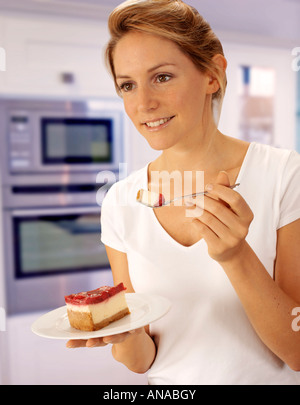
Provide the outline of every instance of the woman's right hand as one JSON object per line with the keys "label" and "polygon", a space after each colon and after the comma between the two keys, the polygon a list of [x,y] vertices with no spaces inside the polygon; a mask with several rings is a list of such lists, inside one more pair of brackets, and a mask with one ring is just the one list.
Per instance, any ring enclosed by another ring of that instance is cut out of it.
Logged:
{"label": "woman's right hand", "polygon": [[105,346],[108,344],[116,344],[124,342],[124,341],[135,334],[137,335],[143,332],[145,328],[141,328],[122,333],[114,335],[97,338],[91,338],[87,340],[79,339],[77,339],[69,340],[66,345],[67,348],[72,348],[87,347],[89,348]]}

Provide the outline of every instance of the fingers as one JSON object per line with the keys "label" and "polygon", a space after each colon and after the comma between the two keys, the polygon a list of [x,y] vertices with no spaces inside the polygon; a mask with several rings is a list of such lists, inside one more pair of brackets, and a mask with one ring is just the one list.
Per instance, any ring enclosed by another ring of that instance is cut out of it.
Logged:
{"label": "fingers", "polygon": [[231,259],[239,252],[240,248],[244,243],[251,223],[253,219],[253,214],[249,206],[240,194],[236,191],[228,187],[229,181],[227,174],[224,172],[220,172],[218,178],[218,183],[206,185],[207,194],[202,199],[194,202],[195,206],[201,207],[202,213],[198,216],[194,217],[192,223],[199,234],[207,242],[208,248],[208,252],[212,258],[216,260],[220,263]]}
{"label": "fingers", "polygon": [[[234,211],[229,204],[224,205],[222,201],[213,199],[206,197],[204,202],[203,213],[198,219],[214,230],[216,234],[220,237],[225,237],[229,229],[231,229],[231,232],[236,236],[242,238],[246,236],[248,230],[249,224],[248,216],[250,217],[248,210],[248,208],[237,213],[238,210]],[[250,212],[252,214],[251,209]]]}
{"label": "fingers", "polygon": [[72,348],[89,347],[87,348],[101,347],[105,346],[108,344],[116,344],[124,342],[127,339],[133,335],[142,333],[144,330],[144,328],[137,328],[139,329],[132,330],[128,332],[123,333],[110,336],[106,336],[101,338],[92,338],[87,340],[77,339],[69,340],[66,345],[67,348]]}
{"label": "fingers", "polygon": [[86,347],[92,348],[93,347],[100,347],[108,345],[106,344],[108,343],[104,342],[104,338],[91,338],[86,341]]}
{"label": "fingers", "polygon": [[227,187],[219,184],[214,184],[206,186],[206,190],[208,191],[208,196],[216,198],[227,205],[238,217],[247,219],[247,221],[252,218],[252,213],[247,203],[238,192]]}
{"label": "fingers", "polygon": [[92,339],[85,340],[79,339],[69,340],[66,345],[67,348],[71,348],[90,347],[97,347],[106,346],[106,344],[108,344],[103,342],[103,338],[90,338]]}
{"label": "fingers", "polygon": [[70,340],[66,343],[66,347],[68,348],[72,348],[85,347],[86,345],[86,340],[81,340],[77,339],[79,340]]}
{"label": "fingers", "polygon": [[111,336],[107,336],[103,338],[103,342],[106,344],[116,344],[124,342],[125,340],[131,336],[132,335],[128,332],[126,332],[124,333]]}
{"label": "fingers", "polygon": [[221,170],[218,174],[216,182],[218,184],[226,186],[230,186],[230,182],[229,177],[227,173],[228,172],[222,171]]}
{"label": "fingers", "polygon": [[[249,226],[253,218],[253,213],[243,198],[235,191],[224,186],[218,185],[214,185],[212,190],[203,198],[201,202],[196,203],[202,210],[201,214],[195,218],[194,223],[200,225],[201,222],[212,231],[220,238],[225,239],[231,236],[239,238],[245,238],[248,232]],[[199,231],[203,233],[203,227],[199,227]],[[212,192],[214,196],[210,196]]]}

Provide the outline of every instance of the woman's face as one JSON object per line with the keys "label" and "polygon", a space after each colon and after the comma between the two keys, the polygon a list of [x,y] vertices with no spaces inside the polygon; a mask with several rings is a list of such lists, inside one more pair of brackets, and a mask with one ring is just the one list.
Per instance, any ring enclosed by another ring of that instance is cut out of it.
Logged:
{"label": "woman's face", "polygon": [[211,98],[207,96],[213,92],[210,78],[199,71],[193,63],[173,42],[158,36],[136,32],[132,32],[125,35],[118,43],[114,52],[114,64],[117,84],[122,94],[125,110],[137,129],[146,139],[153,149],[162,150],[173,147],[192,146],[194,142],[198,142],[204,127],[207,116],[211,114]]}

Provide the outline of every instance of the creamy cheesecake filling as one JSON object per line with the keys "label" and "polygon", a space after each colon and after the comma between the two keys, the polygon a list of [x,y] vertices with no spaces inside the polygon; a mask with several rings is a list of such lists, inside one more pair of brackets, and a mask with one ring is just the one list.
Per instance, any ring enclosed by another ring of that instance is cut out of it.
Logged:
{"label": "creamy cheesecake filling", "polygon": [[92,317],[93,322],[96,324],[100,322],[104,319],[109,318],[128,307],[127,304],[124,291],[123,291],[111,297],[106,300],[96,304],[85,305],[81,305],[67,304],[67,309],[74,312],[83,313],[90,313]]}

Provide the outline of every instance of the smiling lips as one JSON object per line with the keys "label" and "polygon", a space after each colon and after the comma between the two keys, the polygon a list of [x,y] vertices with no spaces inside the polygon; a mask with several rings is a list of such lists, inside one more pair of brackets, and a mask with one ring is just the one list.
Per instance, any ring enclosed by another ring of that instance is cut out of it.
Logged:
{"label": "smiling lips", "polygon": [[172,119],[174,117],[172,116],[173,117],[163,118],[156,121],[147,122],[143,123],[149,128],[156,128],[166,123]]}

